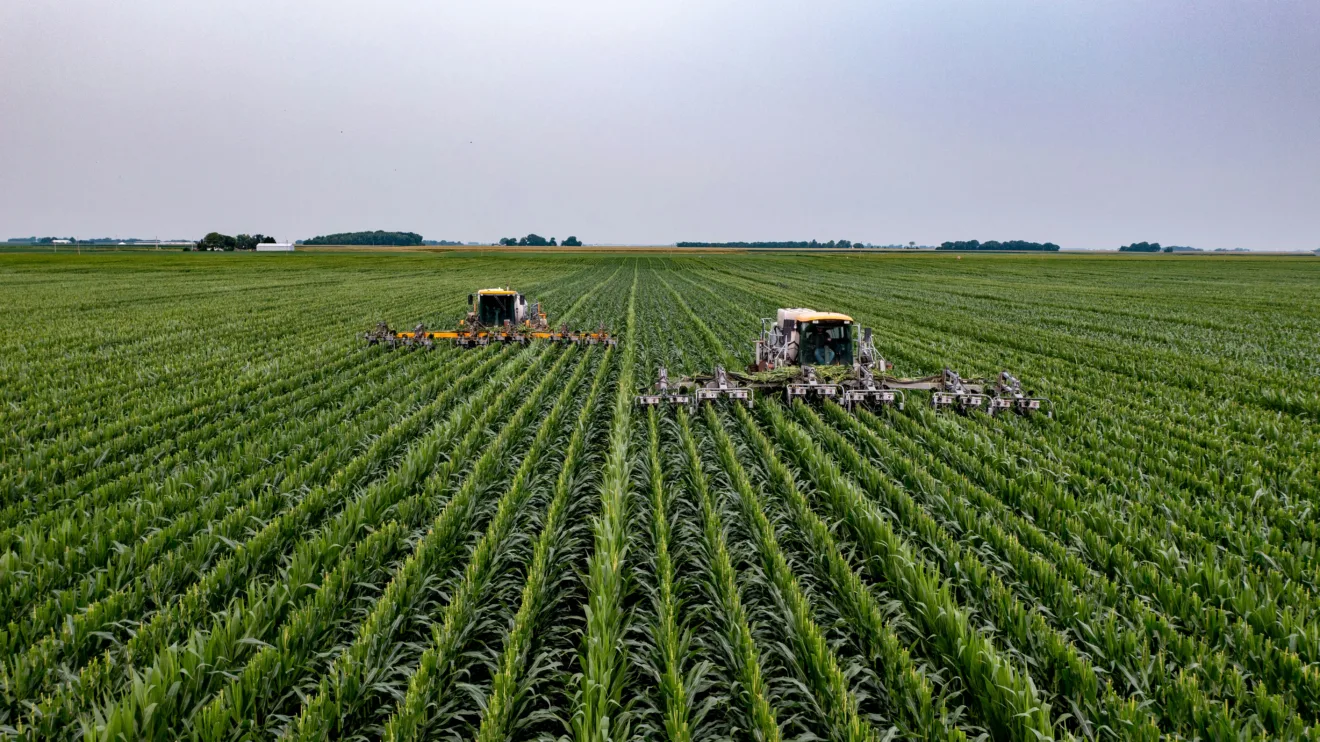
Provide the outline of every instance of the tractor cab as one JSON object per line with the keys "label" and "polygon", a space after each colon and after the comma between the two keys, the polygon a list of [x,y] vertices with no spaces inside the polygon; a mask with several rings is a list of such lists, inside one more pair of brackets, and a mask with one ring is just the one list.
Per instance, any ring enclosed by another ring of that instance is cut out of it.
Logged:
{"label": "tractor cab", "polygon": [[824,315],[819,319],[801,319],[798,324],[799,339],[796,365],[814,365],[819,366],[842,365],[852,365],[853,359],[852,320],[842,315]]}
{"label": "tractor cab", "polygon": [[487,327],[496,327],[504,325],[506,321],[513,326],[525,322],[527,315],[527,302],[525,297],[516,291],[496,288],[479,290],[475,295],[469,295],[469,304],[472,310],[469,316],[476,324]]}
{"label": "tractor cab", "polygon": [[764,319],[761,339],[757,341],[755,370],[764,371],[776,368],[810,366],[852,366],[857,359],[858,345],[854,320],[850,316],[838,313],[822,312],[804,308],[779,309],[773,325]]}

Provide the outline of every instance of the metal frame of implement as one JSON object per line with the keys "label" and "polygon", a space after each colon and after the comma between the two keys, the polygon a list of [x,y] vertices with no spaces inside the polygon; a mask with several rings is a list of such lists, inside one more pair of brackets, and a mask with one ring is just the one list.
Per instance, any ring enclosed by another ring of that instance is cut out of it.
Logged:
{"label": "metal frame of implement", "polygon": [[582,345],[617,345],[617,337],[609,333],[603,326],[596,332],[571,331],[566,328],[559,330],[533,330],[511,326],[507,322],[505,327],[468,330],[433,331],[420,324],[412,331],[396,332],[382,322],[376,329],[365,334],[364,338],[370,345],[383,344],[391,348],[433,348],[437,341],[448,341],[465,348],[479,347],[495,343],[514,343],[525,344],[538,340],[544,340]]}
{"label": "metal frame of implement", "polygon": [[952,409],[962,412],[982,411],[992,416],[1007,411],[1028,414],[1041,411],[1053,418],[1052,402],[1048,398],[1024,394],[1018,381],[1007,371],[1001,372],[999,381],[991,385],[982,380],[964,380],[949,368],[935,376],[913,379],[884,376],[876,377],[864,369],[856,378],[840,383],[819,380],[814,367],[804,365],[802,377],[781,383],[755,381],[741,374],[732,374],[717,366],[711,375],[686,378],[676,383],[669,381],[666,368],[659,368],[659,379],[652,389],[636,395],[636,403],[641,406],[682,405],[694,408],[701,402],[728,400],[742,403],[751,408],[758,393],[782,393],[789,402],[797,398],[806,401],[834,400],[851,412],[858,407],[896,406],[900,411],[906,404],[906,390],[931,391],[930,404],[935,410]]}
{"label": "metal frame of implement", "polygon": [[[565,324],[558,331],[551,328],[539,302],[529,305],[525,297],[517,291],[506,289],[484,289],[468,296],[468,302],[471,309],[455,330],[431,330],[424,324],[417,324],[412,331],[395,331],[384,320],[361,337],[370,345],[383,344],[390,348],[434,348],[436,343],[446,341],[465,348],[480,347],[495,343],[511,343],[526,344],[538,340],[579,345],[617,345],[617,338],[608,331],[603,323],[596,332],[570,330]],[[513,297],[506,309],[512,312],[517,321],[506,319],[500,324],[486,325],[480,322],[480,300],[488,296]]]}
{"label": "metal frame of implement", "polygon": [[[783,393],[788,402],[798,398],[807,401],[830,399],[852,411],[857,407],[895,406],[902,410],[906,402],[906,391],[931,391],[930,404],[935,410],[952,409],[962,412],[983,411],[991,415],[1007,411],[1028,414],[1043,411],[1053,418],[1052,401],[1023,391],[1020,381],[1006,370],[993,383],[980,379],[964,379],[947,367],[937,375],[921,378],[899,378],[884,374],[891,366],[875,349],[870,328],[865,328],[857,339],[857,353],[848,376],[838,381],[823,380],[814,365],[800,364],[801,373],[793,378],[771,381],[759,380],[749,375],[731,373],[718,365],[710,375],[698,375],[671,382],[666,369],[661,367],[655,387],[636,396],[636,403],[643,406],[680,405],[694,407],[704,401],[730,400],[752,407],[757,393]],[[756,343],[757,368],[793,367],[795,358],[796,323],[790,320],[779,325],[764,317],[761,336]],[[833,321],[853,322],[847,315],[813,313]]]}

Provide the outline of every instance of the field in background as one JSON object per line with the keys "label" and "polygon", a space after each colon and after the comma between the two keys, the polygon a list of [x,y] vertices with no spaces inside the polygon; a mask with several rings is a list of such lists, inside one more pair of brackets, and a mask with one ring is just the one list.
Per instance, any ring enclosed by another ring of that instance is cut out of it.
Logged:
{"label": "field in background", "polygon": [[[1284,738],[1312,732],[1320,716],[1320,377],[1320,261],[1310,257],[1011,255],[430,254],[300,254],[0,255],[0,556],[0,733],[44,739],[354,739],[781,739],[809,733],[828,740],[1031,738]],[[651,412],[630,404],[663,364],[672,376],[747,363],[761,319],[783,305],[845,311],[875,330],[875,343],[899,375],[925,375],[948,365],[968,377],[1009,369],[1056,404],[1055,419],[934,414],[913,394],[905,410],[857,414],[760,398],[755,407]],[[429,353],[366,348],[356,337],[378,320],[446,326],[461,316],[471,290],[506,283],[544,302],[553,323],[620,332],[619,348],[442,348]]]}

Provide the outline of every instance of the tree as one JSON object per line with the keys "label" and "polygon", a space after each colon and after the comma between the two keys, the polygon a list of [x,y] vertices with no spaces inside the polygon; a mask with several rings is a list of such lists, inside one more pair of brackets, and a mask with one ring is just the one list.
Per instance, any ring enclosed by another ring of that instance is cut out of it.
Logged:
{"label": "tree", "polygon": [[205,235],[198,243],[197,250],[216,250],[231,251],[236,249],[238,244],[235,237],[216,232],[212,232]]}
{"label": "tree", "polygon": [[1058,245],[1052,242],[1040,243],[1021,240],[1010,240],[1001,242],[993,240],[982,243],[976,240],[968,241],[946,241],[937,246],[936,250],[947,251],[968,251],[985,250],[1008,251],[1043,251],[1056,252],[1060,249]]}
{"label": "tree", "polygon": [[1161,245],[1158,243],[1136,242],[1119,248],[1119,252],[1129,252],[1156,253],[1161,251]]}
{"label": "tree", "polygon": [[372,231],[340,233],[318,236],[302,242],[308,245],[347,245],[370,246],[420,246],[423,241],[422,235],[411,232],[390,232],[378,230]]}
{"label": "tree", "polygon": [[210,232],[196,244],[196,250],[222,250],[226,251],[241,250],[254,250],[258,244],[265,244],[274,243],[276,239],[258,233],[250,235],[246,234],[240,234],[235,237],[215,232]]}
{"label": "tree", "polygon": [[676,247],[702,247],[768,249],[813,249],[839,245],[848,243],[848,241],[822,243],[815,240],[809,241],[760,241],[748,242],[744,241],[730,242],[682,241],[676,243]]}
{"label": "tree", "polygon": [[549,241],[549,246],[557,246],[556,239],[557,238],[551,237]]}
{"label": "tree", "polygon": [[569,236],[562,241],[562,246],[580,246],[582,244],[576,236]]}

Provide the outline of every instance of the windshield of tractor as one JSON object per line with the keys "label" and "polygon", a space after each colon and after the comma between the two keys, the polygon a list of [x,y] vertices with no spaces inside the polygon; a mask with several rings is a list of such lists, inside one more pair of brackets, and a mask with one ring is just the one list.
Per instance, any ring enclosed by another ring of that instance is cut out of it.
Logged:
{"label": "windshield of tractor", "polygon": [[505,320],[515,321],[514,302],[516,298],[516,294],[483,294],[479,296],[478,321],[484,326],[495,326],[502,325]]}
{"label": "windshield of tractor", "polygon": [[812,365],[850,365],[853,361],[852,337],[850,325],[842,322],[809,322],[802,325],[799,358],[799,364]]}

